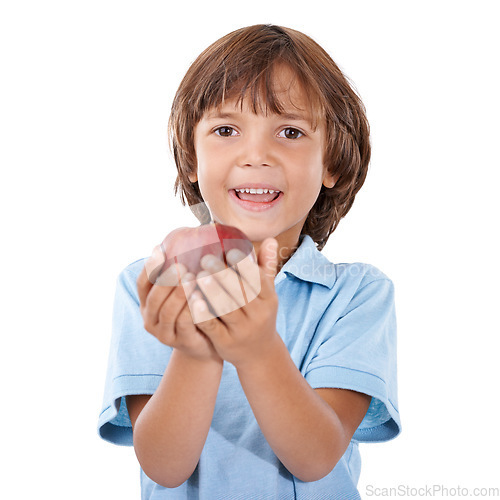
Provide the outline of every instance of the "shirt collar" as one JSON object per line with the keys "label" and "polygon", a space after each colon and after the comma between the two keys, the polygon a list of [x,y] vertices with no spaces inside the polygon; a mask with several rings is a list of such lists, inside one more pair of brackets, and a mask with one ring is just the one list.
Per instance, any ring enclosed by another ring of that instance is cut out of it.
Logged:
{"label": "shirt collar", "polygon": [[301,280],[320,284],[332,288],[336,280],[336,274],[335,267],[316,247],[315,243],[309,235],[303,235],[302,241],[297,249],[290,259],[286,262],[277,275],[275,279],[275,285],[287,278],[287,275],[291,275]]}

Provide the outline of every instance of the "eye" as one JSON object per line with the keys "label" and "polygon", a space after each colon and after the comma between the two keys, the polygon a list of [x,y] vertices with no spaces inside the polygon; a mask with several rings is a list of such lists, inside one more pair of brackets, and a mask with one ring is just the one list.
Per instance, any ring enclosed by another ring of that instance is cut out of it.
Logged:
{"label": "eye", "polygon": [[288,139],[296,139],[304,135],[301,131],[295,128],[291,127],[288,127],[281,131],[279,135],[280,137],[284,137]]}
{"label": "eye", "polygon": [[234,128],[227,126],[221,126],[214,130],[214,132],[218,135],[222,137],[229,137],[233,135],[234,135],[235,131]]}

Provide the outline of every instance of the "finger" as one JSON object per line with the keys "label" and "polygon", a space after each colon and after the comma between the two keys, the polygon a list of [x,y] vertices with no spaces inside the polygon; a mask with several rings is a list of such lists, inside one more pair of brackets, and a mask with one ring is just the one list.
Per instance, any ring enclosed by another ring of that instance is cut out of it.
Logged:
{"label": "finger", "polygon": [[197,299],[193,305],[193,309],[196,311],[195,313],[199,319],[196,321],[196,325],[199,330],[209,338],[215,348],[227,339],[229,334],[227,329],[223,323],[212,315],[207,313],[208,308],[206,302],[201,299]]}
{"label": "finger", "polygon": [[258,258],[261,289],[259,292],[259,297],[266,300],[276,295],[274,284],[274,279],[277,271],[278,255],[278,244],[276,240],[272,238],[267,238],[262,244],[260,248]]}
{"label": "finger", "polygon": [[139,299],[141,308],[145,306],[146,299],[149,292],[153,286],[153,285],[148,278],[147,270],[144,266],[138,277],[136,282]]}
{"label": "finger", "polygon": [[174,333],[176,336],[181,335],[192,334],[196,334],[196,329],[190,309],[189,304],[189,299],[185,301],[185,302],[180,312],[177,317],[174,327]]}
{"label": "finger", "polygon": [[165,262],[165,256],[159,244],[153,250],[151,255],[148,259],[145,264],[145,269],[148,276],[149,281],[154,284],[157,278],[160,273]]}
{"label": "finger", "polygon": [[274,281],[277,272],[278,258],[278,242],[273,238],[266,238],[263,242],[260,249],[258,257],[258,261],[259,265],[263,268],[266,275]]}
{"label": "finger", "polygon": [[137,279],[137,288],[141,307],[144,307],[147,295],[156,281],[165,261],[164,255],[160,246],[156,246],[153,250],[151,256],[147,259],[143,268]]}
{"label": "finger", "polygon": [[229,250],[226,254],[226,260],[230,265],[234,266],[248,257],[252,262],[257,263],[257,258],[256,258],[254,250],[248,254],[236,248],[234,248]]}
{"label": "finger", "polygon": [[158,317],[158,325],[164,331],[171,329],[170,333],[174,333],[174,326],[184,306],[186,305],[187,301],[183,287],[179,286],[172,289],[171,293],[167,296],[159,308]]}
{"label": "finger", "polygon": [[185,265],[181,263],[174,262],[164,271],[160,275],[156,277],[155,282],[154,280],[155,285],[167,287],[171,287],[180,285],[181,280],[183,276],[187,273],[187,269]]}
{"label": "finger", "polygon": [[243,292],[245,296],[245,303],[249,303],[260,293],[261,287],[261,282],[260,271],[255,259],[253,252],[248,255],[243,254],[240,250],[232,249],[227,253],[226,257],[231,266],[235,268],[241,279],[241,283],[243,288]]}
{"label": "finger", "polygon": [[[159,312],[162,305],[171,294],[179,289],[182,293],[181,295],[184,296],[184,289],[180,286],[166,286],[159,284],[154,284],[150,289],[144,301],[144,305],[142,311],[144,322],[150,327],[154,327],[159,321]],[[173,282],[178,279],[179,275],[181,279],[186,270],[185,266],[179,266],[174,264],[158,278],[159,282]],[[165,279],[162,278],[163,275],[167,275]]]}
{"label": "finger", "polygon": [[[213,274],[209,274],[207,271],[203,271],[197,274],[197,284],[211,307],[216,317],[222,316],[238,309],[241,307],[222,285],[217,280]],[[240,303],[243,299],[241,289],[238,290],[240,297]],[[239,283],[236,284],[239,288]],[[225,271],[221,271],[222,274]]]}
{"label": "finger", "polygon": [[197,287],[196,281],[196,277],[193,273],[189,272],[182,276],[181,281],[181,286],[183,287],[186,298],[189,298],[193,292]]}
{"label": "finger", "polygon": [[218,258],[212,255],[205,255],[200,262],[202,268],[208,271],[227,293],[236,304],[237,307],[243,307],[246,303],[244,291],[243,291],[240,277],[236,270],[230,267],[228,267]]}
{"label": "finger", "polygon": [[215,319],[215,315],[211,311],[202,294],[199,290],[195,290],[189,298],[188,300],[188,304],[192,319],[193,323],[196,324],[214,319]]}

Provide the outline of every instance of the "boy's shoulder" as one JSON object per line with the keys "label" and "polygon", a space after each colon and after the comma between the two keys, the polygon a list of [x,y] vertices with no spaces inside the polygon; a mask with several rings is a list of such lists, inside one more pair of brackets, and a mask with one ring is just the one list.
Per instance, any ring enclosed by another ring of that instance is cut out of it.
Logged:
{"label": "boy's shoulder", "polygon": [[127,293],[135,297],[137,296],[137,284],[136,286],[137,279],[143,268],[148,257],[143,257],[132,262],[122,269],[117,278],[117,284],[118,288],[127,291]]}
{"label": "boy's shoulder", "polygon": [[359,262],[351,263],[339,263],[335,264],[336,272],[336,282],[334,288],[335,292],[348,298],[349,302],[357,297],[358,300],[370,300],[375,297],[393,297],[394,293],[394,285],[391,279],[383,272],[375,266],[367,263]]}
{"label": "boy's shoulder", "polygon": [[125,275],[126,275],[137,278],[140,273],[142,270],[146,261],[147,261],[148,257],[144,257],[136,260],[127,265],[126,267],[121,270],[120,276]]}

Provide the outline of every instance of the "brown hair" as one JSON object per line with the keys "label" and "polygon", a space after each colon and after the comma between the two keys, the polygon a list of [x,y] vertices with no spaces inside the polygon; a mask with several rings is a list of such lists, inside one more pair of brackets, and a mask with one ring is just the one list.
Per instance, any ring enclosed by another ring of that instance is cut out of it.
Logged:
{"label": "brown hair", "polygon": [[[341,71],[324,49],[303,33],[287,28],[271,25],[256,25],[237,30],[221,38],[202,52],[188,70],[180,85],[173,102],[169,123],[169,134],[172,150],[178,173],[174,188],[175,194],[180,188],[182,204],[200,205],[203,201],[197,182],[192,183],[187,176],[196,171],[197,164],[194,143],[194,128],[207,110],[220,106],[227,99],[237,96],[242,105],[244,96],[249,96],[255,113],[262,110],[280,114],[283,109],[273,87],[273,68],[280,63],[288,66],[306,90],[311,108],[315,110],[316,119],[324,119],[326,123],[326,146],[324,154],[324,164],[330,173],[339,177],[333,188],[321,187],[320,193],[305,222],[302,233],[310,235],[320,251],[340,221],[351,208],[356,194],[364,183],[370,158],[369,128],[363,104]],[[209,222],[210,216],[208,211],[196,213],[201,223]]]}

